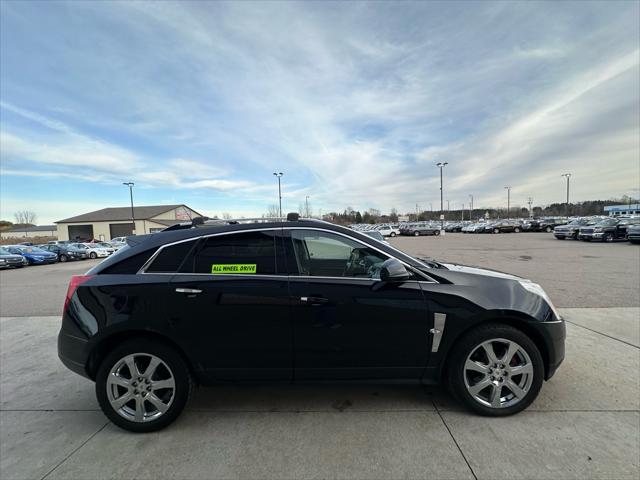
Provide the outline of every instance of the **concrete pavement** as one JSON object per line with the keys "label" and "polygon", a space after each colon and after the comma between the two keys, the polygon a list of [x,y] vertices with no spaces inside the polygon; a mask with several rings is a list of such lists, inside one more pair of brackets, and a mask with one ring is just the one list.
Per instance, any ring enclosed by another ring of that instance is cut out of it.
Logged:
{"label": "concrete pavement", "polygon": [[637,345],[640,308],[604,309],[562,309],[568,321],[567,359],[553,379],[545,384],[539,398],[526,412],[505,419],[490,419],[469,414],[438,388],[378,386],[225,386],[198,390],[184,415],[168,429],[148,435],[133,435],[111,425],[97,408],[92,383],[68,371],[56,360],[55,341],[59,317],[13,317],[0,319],[0,479],[183,478],[462,478],[496,479],[529,478],[547,479],[620,478],[637,479],[640,472],[640,349]]}

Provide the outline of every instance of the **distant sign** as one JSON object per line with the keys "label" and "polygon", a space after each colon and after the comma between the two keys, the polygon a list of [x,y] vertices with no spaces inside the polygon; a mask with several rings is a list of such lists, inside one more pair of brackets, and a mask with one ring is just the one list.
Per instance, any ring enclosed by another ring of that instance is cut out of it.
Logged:
{"label": "distant sign", "polygon": [[175,210],[175,219],[178,220],[186,221],[191,220],[191,216],[189,210],[184,207],[180,207]]}
{"label": "distant sign", "polygon": [[441,214],[440,217],[441,220],[444,220],[445,217],[444,214]]}

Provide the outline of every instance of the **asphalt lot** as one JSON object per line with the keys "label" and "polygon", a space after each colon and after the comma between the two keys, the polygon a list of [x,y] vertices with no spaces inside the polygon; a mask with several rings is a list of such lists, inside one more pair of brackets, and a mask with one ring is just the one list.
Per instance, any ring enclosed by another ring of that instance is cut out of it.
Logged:
{"label": "asphalt lot", "polygon": [[86,271],[94,261],[37,267],[0,273],[0,479],[178,478],[466,478],[497,479],[528,478],[548,479],[639,478],[640,468],[640,247],[624,244],[589,244],[557,241],[544,234],[466,235],[448,233],[445,237],[395,238],[392,242],[407,251],[444,260],[484,266],[525,276],[541,283],[559,306],[601,308],[561,308],[568,330],[566,361],[527,411],[509,418],[492,419],[476,416],[461,409],[441,389],[398,386],[223,386],[198,390],[182,417],[165,431],[144,435],[129,434],[110,424],[98,409],[92,383],[66,370],[56,357],[56,340],[60,312],[69,275]]}

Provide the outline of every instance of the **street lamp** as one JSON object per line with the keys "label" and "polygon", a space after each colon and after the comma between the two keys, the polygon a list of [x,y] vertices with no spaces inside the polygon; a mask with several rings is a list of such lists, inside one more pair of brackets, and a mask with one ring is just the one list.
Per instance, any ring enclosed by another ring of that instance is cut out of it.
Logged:
{"label": "street lamp", "polygon": [[310,216],[309,211],[309,207],[308,202],[309,196],[307,195],[305,199],[306,207],[306,211],[305,215],[308,219]]}
{"label": "street lamp", "polygon": [[128,186],[130,191],[130,202],[131,210],[132,230],[132,234],[135,234],[135,220],[134,211],[133,198],[132,189],[135,184],[134,182],[123,182],[123,185]]}
{"label": "street lamp", "polygon": [[507,190],[508,199],[507,218],[510,218],[510,191],[512,187],[510,186],[506,186],[503,188]]}
{"label": "street lamp", "polygon": [[440,170],[440,190],[441,210],[440,208],[441,216],[441,233],[443,233],[444,229],[444,222],[443,199],[443,169],[447,164],[448,166],[448,162],[439,162],[438,161],[437,166]]}
{"label": "street lamp", "polygon": [[273,175],[277,177],[278,181],[278,186],[279,206],[279,217],[282,218],[282,205],[281,184],[281,178],[284,174],[281,172],[273,172]]}
{"label": "street lamp", "polygon": [[566,173],[561,175],[561,177],[566,177],[566,205],[565,212],[567,219],[569,216],[569,196],[570,178],[572,174],[570,173]]}
{"label": "street lamp", "polygon": [[469,219],[472,220],[473,205],[474,197],[472,194],[469,195],[470,199],[470,214]]}

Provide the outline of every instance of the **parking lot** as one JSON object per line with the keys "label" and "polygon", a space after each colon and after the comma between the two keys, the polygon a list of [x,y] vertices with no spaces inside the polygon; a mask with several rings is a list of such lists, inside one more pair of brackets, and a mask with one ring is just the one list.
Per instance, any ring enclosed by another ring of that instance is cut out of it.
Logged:
{"label": "parking lot", "polygon": [[57,359],[56,338],[67,281],[72,274],[85,272],[96,260],[0,271],[0,479],[109,478],[463,478],[496,479],[529,478],[549,479],[620,478],[637,479],[640,473],[640,247],[625,242],[606,244],[556,240],[548,233],[470,235],[449,233],[439,237],[396,237],[389,242],[411,254],[509,272],[532,279],[545,288],[568,322],[567,358],[555,376],[545,384],[539,397],[527,411],[512,417],[492,419],[469,414],[438,388],[397,386],[223,386],[197,390],[185,414],[165,431],[138,436],[121,430],[109,423],[97,407],[92,383],[68,371]]}

